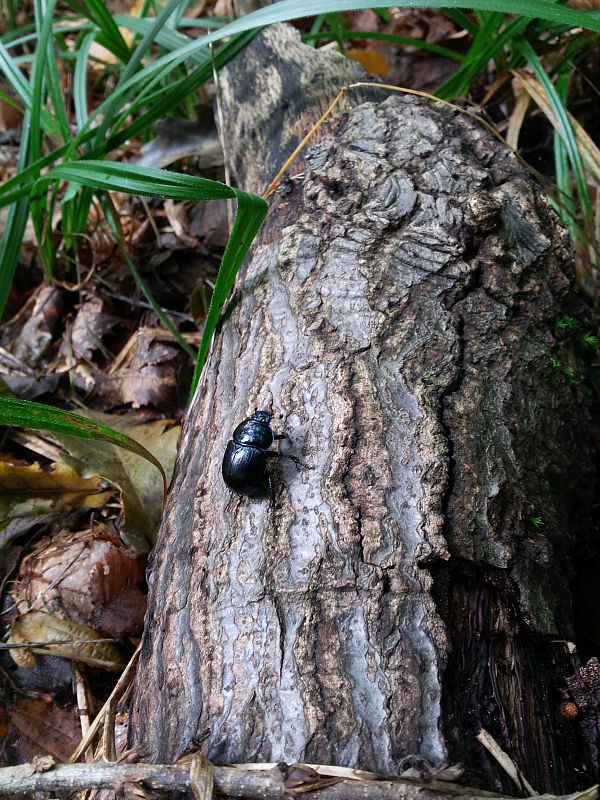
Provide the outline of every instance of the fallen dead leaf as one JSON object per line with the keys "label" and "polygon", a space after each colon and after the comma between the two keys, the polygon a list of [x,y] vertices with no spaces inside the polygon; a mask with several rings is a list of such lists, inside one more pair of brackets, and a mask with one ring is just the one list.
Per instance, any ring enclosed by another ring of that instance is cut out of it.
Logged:
{"label": "fallen dead leaf", "polygon": [[18,319],[14,321],[20,328],[11,348],[13,355],[32,368],[38,366],[51,343],[57,326],[61,319],[64,300],[63,291],[53,286],[42,286],[37,292],[33,308],[20,325]]}
{"label": "fallen dead leaf", "polygon": [[[47,754],[60,762],[65,762],[80,740],[80,729],[76,716],[69,710],[61,708],[54,704],[27,698],[19,698],[9,711],[8,722],[7,743],[11,751],[11,760],[15,763],[30,761],[41,754]],[[36,768],[32,763],[32,772]]]}
{"label": "fallen dead leaf", "polygon": [[[73,357],[77,359],[91,360],[93,353],[100,350],[107,357],[108,355],[102,343],[103,338],[110,334],[119,323],[118,317],[105,311],[106,300],[96,295],[89,295],[77,312],[71,330],[71,345]],[[61,348],[63,355],[66,355],[66,347],[64,343]]]}
{"label": "fallen dead leaf", "polygon": [[[7,645],[20,645],[9,650],[11,656],[18,665],[27,669],[35,667],[34,653],[57,656],[111,672],[121,672],[127,663],[121,658],[119,650],[112,643],[99,641],[103,638],[96,630],[38,611],[32,611],[17,617],[13,622]],[[25,648],[21,645],[32,645]]]}
{"label": "fallen dead leaf", "polygon": [[384,57],[376,51],[369,49],[364,49],[352,48],[345,51],[345,55],[352,60],[361,64],[367,73],[382,77],[386,76],[390,69]]}
{"label": "fallen dead leaf", "polygon": [[97,474],[85,479],[80,477],[74,469],[63,464],[55,464],[48,470],[42,468],[37,462],[28,466],[17,466],[0,460],[0,522],[6,522],[16,518],[33,516],[75,508],[99,508],[107,503],[112,493],[111,487],[107,490]]}
{"label": "fallen dead leaf", "polygon": [[[63,460],[84,475],[87,470],[97,472],[121,489],[123,508],[123,521],[120,532],[125,543],[136,550],[147,551],[152,545],[162,514],[163,485],[155,466],[127,450],[109,445],[99,447],[97,443],[73,437],[61,436],[60,440],[68,451]],[[89,414],[93,419],[110,426],[136,440],[152,453],[162,463],[169,481],[173,471],[180,428],[165,420],[140,425],[128,419],[99,414]]]}
{"label": "fallen dead leaf", "polygon": [[144,593],[146,556],[123,546],[118,535],[101,524],[95,524],[91,529],[75,532],[64,530],[57,534],[41,539],[21,563],[13,594],[17,604],[26,600],[32,608],[62,609],[71,621],[92,627],[111,637],[120,638],[126,635],[137,635],[142,631],[147,598]]}

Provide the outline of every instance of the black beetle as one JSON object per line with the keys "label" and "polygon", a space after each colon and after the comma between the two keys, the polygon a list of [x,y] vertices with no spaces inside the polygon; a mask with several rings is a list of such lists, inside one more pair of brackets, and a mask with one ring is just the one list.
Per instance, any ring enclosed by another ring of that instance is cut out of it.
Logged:
{"label": "black beetle", "polygon": [[229,488],[241,495],[252,496],[258,495],[268,487],[272,502],[274,498],[272,482],[267,467],[267,458],[272,457],[289,458],[298,464],[298,459],[291,455],[269,450],[274,441],[287,438],[286,434],[274,434],[270,424],[271,415],[265,411],[256,410],[252,416],[239,424],[235,429],[226,449],[222,465],[222,473],[224,481]]}

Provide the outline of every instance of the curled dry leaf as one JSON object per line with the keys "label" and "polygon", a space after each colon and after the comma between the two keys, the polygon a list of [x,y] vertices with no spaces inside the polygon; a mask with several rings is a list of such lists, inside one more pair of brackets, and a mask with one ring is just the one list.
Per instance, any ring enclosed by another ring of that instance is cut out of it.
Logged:
{"label": "curled dry leaf", "polygon": [[103,525],[97,524],[90,529],[73,533],[69,530],[41,539],[21,563],[14,593],[17,602],[27,601],[35,607],[41,608],[43,602],[45,609],[61,608],[71,621],[84,625],[90,625],[104,634],[116,638],[139,634],[143,627],[146,599],[143,589],[145,581],[146,556],[123,545],[118,535]]}
{"label": "curled dry leaf", "polygon": [[[105,300],[97,296],[89,296],[81,306],[77,313],[71,329],[71,344],[73,356],[77,359],[90,360],[94,352],[99,350],[104,352],[102,341],[119,323],[117,317],[105,311]],[[66,347],[64,342],[60,350],[66,355]]]}
{"label": "curled dry leaf", "polygon": [[[20,645],[9,650],[14,662],[25,668],[31,668],[36,665],[32,654],[53,655],[84,663],[90,666],[113,672],[121,672],[126,665],[118,650],[111,642],[98,642],[102,637],[96,630],[41,612],[33,611],[18,617],[14,620],[7,645]],[[32,647],[20,647],[30,643]]]}
{"label": "curled dry leaf", "polygon": [[28,315],[12,345],[12,353],[19,359],[31,367],[37,366],[41,361],[47,349],[51,343],[58,323],[62,318],[63,301],[64,296],[61,290],[53,286],[44,286],[38,291],[33,309]]}
{"label": "curled dry leaf", "polygon": [[91,365],[80,363],[73,371],[73,379],[76,386],[85,391],[92,391],[103,400],[106,408],[112,408],[126,405],[135,408],[150,406],[161,409],[171,409],[177,406],[177,383],[180,367],[183,357],[177,346],[154,336],[152,328],[145,328],[136,332],[127,343],[122,354],[117,355],[108,373]]}
{"label": "curled dry leaf", "polygon": [[17,466],[0,460],[0,522],[7,522],[17,518],[28,517],[77,508],[99,508],[107,503],[112,493],[112,488],[107,490],[98,475],[82,479],[72,467],[56,463],[48,470],[43,469],[38,462],[27,466]]}
{"label": "curled dry leaf", "polygon": [[[138,550],[147,551],[151,545],[162,515],[162,500],[163,490],[161,478],[153,464],[124,449],[110,446],[99,448],[96,443],[83,439],[61,436],[61,441],[70,454],[69,462],[80,471],[87,469],[99,473],[121,488],[124,516],[124,520],[120,530],[123,540],[130,546]],[[166,419],[143,425],[138,425],[126,419],[94,414],[93,418],[99,422],[110,425],[120,432],[138,441],[160,461],[169,481],[173,472],[180,426],[174,426]]]}

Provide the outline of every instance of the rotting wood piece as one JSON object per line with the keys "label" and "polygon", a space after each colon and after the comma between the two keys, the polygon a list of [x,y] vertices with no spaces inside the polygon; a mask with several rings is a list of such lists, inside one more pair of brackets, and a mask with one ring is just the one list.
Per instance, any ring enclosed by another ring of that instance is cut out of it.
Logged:
{"label": "rotting wood piece", "polygon": [[[563,312],[579,314],[578,299],[569,292],[571,252],[567,234],[513,155],[470,119],[410,98],[393,96],[350,109],[330,122],[278,196],[246,264],[185,428],[165,519],[153,558],[148,614],[130,725],[130,744],[144,745],[156,760],[170,760],[198,745],[213,762],[272,761],[334,763],[396,775],[409,763],[434,764],[467,755],[472,778],[501,786],[498,770],[472,738],[483,723],[537,789],[563,791],[578,785],[584,766],[581,746],[570,723],[554,712],[567,669],[558,639],[572,639],[569,593],[574,548],[589,536],[592,477],[581,392],[550,366],[555,320]],[[280,141],[263,138],[259,123],[308,129],[316,114],[302,116],[302,80],[314,87],[328,55],[304,48],[289,27],[266,30],[222,76],[224,118],[231,159],[238,186],[261,192],[287,155]],[[291,434],[290,450],[310,466],[276,473],[277,504],[232,497],[220,479],[220,463],[233,427],[258,407],[274,412],[273,429]],[[340,86],[322,87],[325,106]],[[280,75],[280,101],[273,98],[273,75]],[[539,513],[545,524],[537,529],[529,519]],[[253,137],[248,127],[253,114],[258,126]],[[255,95],[243,82],[253,74]],[[247,138],[236,138],[244,121]]]}

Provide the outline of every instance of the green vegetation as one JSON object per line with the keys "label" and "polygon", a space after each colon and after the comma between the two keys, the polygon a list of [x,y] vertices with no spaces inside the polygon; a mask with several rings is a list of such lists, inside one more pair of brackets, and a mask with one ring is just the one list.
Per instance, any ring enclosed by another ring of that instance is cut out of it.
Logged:
{"label": "green vegetation", "polygon": [[[13,93],[12,104],[25,110],[17,175],[0,186],[0,206],[10,207],[0,246],[0,312],[4,310],[17,265],[27,220],[31,218],[47,280],[76,268],[95,199],[103,211],[124,258],[151,305],[184,349],[196,358],[195,386],[207,355],[210,342],[241,263],[266,214],[266,203],[260,198],[203,178],[114,162],[113,157],[120,145],[137,136],[149,137],[152,123],[178,109],[185,115],[194,104],[199,88],[230,60],[239,54],[263,26],[304,17],[316,17],[306,40],[315,43],[331,38],[342,51],[347,40],[382,39],[419,48],[458,64],[456,73],[437,88],[436,95],[445,100],[479,102],[481,79],[493,63],[496,77],[487,100],[500,91],[511,115],[507,126],[516,136],[528,107],[535,103],[554,126],[554,154],[557,188],[553,194],[555,206],[595,269],[597,260],[593,210],[587,179],[600,176],[598,149],[567,111],[569,74],[599,45],[600,13],[580,12],[549,0],[524,0],[517,5],[501,0],[471,0],[472,14],[464,11],[464,0],[415,0],[411,8],[441,8],[466,36],[460,49],[454,41],[435,45],[415,38],[348,30],[341,12],[374,7],[363,0],[282,0],[231,22],[213,18],[191,20],[183,17],[189,2],[170,0],[163,7],[147,1],[138,17],[111,16],[102,0],[66,0],[74,16],[59,16],[55,0],[34,0],[35,23],[15,30],[15,2],[7,4],[12,30],[0,38],[0,68]],[[199,200],[230,198],[237,200],[237,213],[213,293],[198,354],[189,347],[150,294],[123,243],[108,192],[121,192],[153,197]],[[88,109],[86,80],[95,42],[110,53],[102,64],[105,75],[119,76],[109,96],[93,110]],[[58,56],[72,73],[75,124],[70,124],[57,65]],[[59,206],[63,242],[58,263],[51,221]],[[596,349],[594,334],[578,329],[575,333],[582,347]],[[552,367],[574,383],[572,371],[551,355]],[[388,8],[398,3],[377,3],[377,15],[385,21]],[[529,100],[520,108],[515,84]],[[195,38],[188,35],[197,28],[208,32]],[[0,421],[9,424],[5,411],[0,410]],[[132,32],[128,42],[121,30]],[[26,42],[25,56],[20,48]]]}

